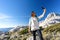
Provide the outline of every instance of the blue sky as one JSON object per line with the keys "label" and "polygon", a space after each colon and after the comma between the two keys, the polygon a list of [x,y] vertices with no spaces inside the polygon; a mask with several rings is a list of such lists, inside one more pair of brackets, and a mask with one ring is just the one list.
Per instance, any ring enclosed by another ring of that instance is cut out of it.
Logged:
{"label": "blue sky", "polygon": [[41,15],[43,11],[41,8],[41,6],[42,6],[46,7],[47,11],[45,15],[41,20],[44,20],[48,14],[48,13],[53,12],[60,13],[60,0],[0,0],[0,28],[4,28],[8,27],[6,28],[11,27],[16,27],[18,25],[27,25],[30,17],[31,15],[31,11],[35,11],[37,16]]}

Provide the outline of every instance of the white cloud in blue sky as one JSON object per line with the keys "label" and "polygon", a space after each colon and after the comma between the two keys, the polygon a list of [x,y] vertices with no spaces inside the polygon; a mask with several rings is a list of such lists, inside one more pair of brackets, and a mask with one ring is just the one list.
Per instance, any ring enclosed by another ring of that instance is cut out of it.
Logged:
{"label": "white cloud in blue sky", "polygon": [[0,14],[0,19],[5,19],[10,18],[12,17],[5,14],[1,13]]}
{"label": "white cloud in blue sky", "polygon": [[13,17],[3,13],[0,13],[0,28],[6,28],[18,26],[18,24],[14,22],[16,22],[16,20],[12,19]]}

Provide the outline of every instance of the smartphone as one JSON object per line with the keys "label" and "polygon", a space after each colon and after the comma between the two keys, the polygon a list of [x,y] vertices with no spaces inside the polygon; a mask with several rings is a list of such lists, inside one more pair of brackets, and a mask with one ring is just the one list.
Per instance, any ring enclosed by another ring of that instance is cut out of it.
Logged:
{"label": "smartphone", "polygon": [[46,8],[42,6],[41,8],[44,9]]}

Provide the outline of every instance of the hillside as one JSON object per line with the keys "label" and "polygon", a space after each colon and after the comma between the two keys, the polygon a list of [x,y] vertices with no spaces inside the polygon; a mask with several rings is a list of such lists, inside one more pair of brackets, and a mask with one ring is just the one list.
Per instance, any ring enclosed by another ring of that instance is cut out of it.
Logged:
{"label": "hillside", "polygon": [[60,23],[56,23],[58,24],[55,24],[44,29],[43,31],[46,32],[56,32],[54,31],[59,32],[60,32]]}
{"label": "hillside", "polygon": [[[33,40],[32,36],[33,35],[28,33],[28,29],[26,25],[25,27],[17,27],[10,30],[9,33],[5,34],[7,33],[0,35],[0,39],[3,40],[1,39],[6,40],[4,39],[9,40],[28,40],[32,38]],[[56,23],[58,24],[54,24],[42,30],[42,32],[44,40],[60,40],[60,23]],[[36,39],[39,40],[38,34]],[[16,29],[17,29],[17,30],[16,31]]]}
{"label": "hillside", "polygon": [[43,35],[44,39],[49,40],[60,40],[60,23],[56,23],[58,24],[55,24],[44,29],[43,31]]}
{"label": "hillside", "polygon": [[[42,30],[42,34],[43,34],[44,40],[59,40],[60,38],[59,38],[60,37],[60,23],[54,24],[44,29],[44,30]],[[30,39],[32,38],[32,34],[29,34],[27,30],[28,28],[26,28],[20,31],[18,30],[17,32],[13,32],[11,35],[11,36],[10,36],[11,40],[14,39],[14,40],[17,39],[17,40],[20,39],[20,40],[26,40],[26,39],[28,40],[28,37]],[[37,35],[37,40],[39,40],[38,35]],[[13,34],[14,34],[14,35]],[[13,37],[12,37],[13,36]]]}

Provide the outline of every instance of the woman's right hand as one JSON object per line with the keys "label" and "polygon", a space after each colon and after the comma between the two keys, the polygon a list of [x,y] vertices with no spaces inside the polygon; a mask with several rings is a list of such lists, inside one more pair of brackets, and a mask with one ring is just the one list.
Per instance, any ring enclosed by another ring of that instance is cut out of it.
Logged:
{"label": "woman's right hand", "polygon": [[29,35],[31,32],[29,27],[28,30]]}

